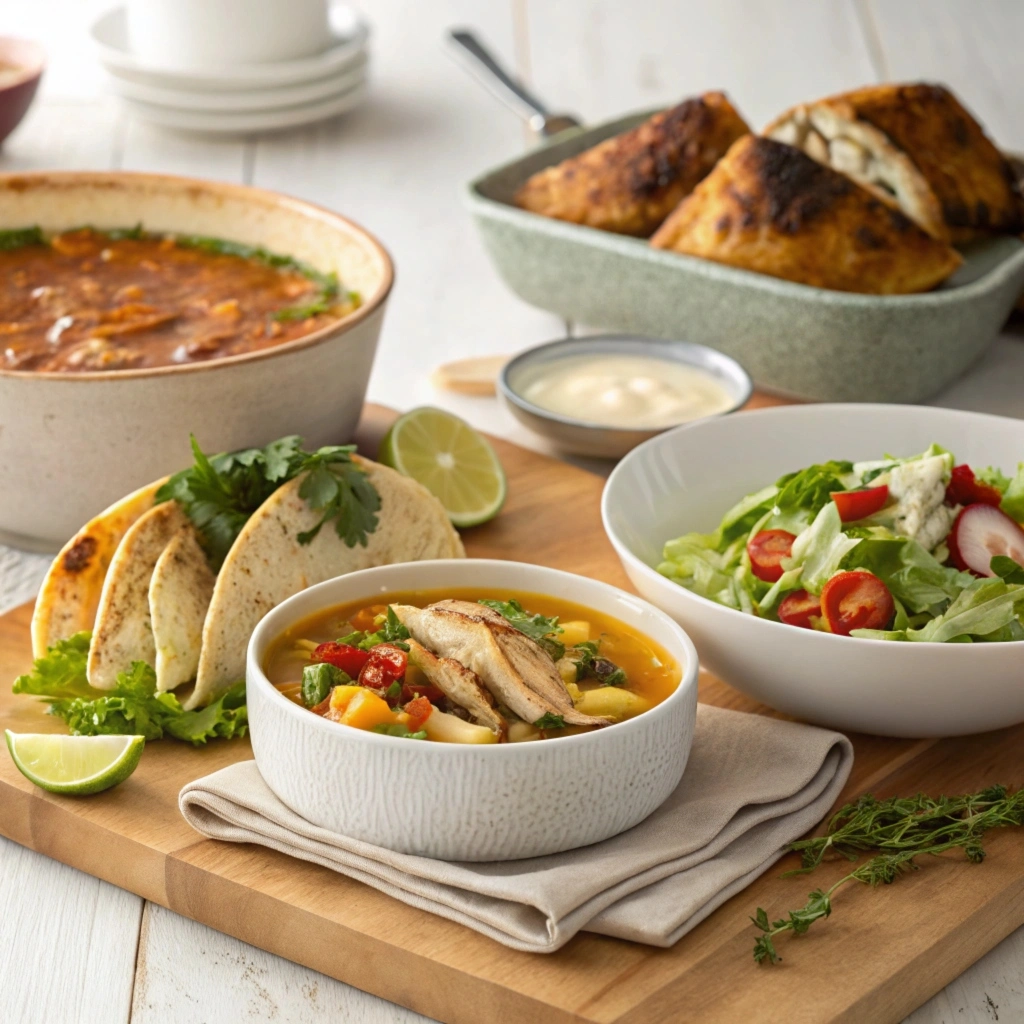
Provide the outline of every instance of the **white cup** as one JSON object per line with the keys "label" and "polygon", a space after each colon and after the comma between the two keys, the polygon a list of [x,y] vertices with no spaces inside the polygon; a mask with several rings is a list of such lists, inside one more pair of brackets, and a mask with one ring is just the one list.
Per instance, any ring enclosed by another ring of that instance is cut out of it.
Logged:
{"label": "white cup", "polygon": [[324,50],[330,41],[327,0],[126,0],[127,33],[129,48],[141,58],[165,67],[198,69],[274,62],[309,56]]}

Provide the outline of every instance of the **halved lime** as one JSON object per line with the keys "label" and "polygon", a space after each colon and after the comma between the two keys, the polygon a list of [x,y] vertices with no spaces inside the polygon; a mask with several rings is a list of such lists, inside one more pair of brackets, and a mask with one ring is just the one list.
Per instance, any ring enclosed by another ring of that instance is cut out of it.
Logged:
{"label": "halved lime", "polygon": [[489,442],[461,418],[438,408],[420,407],[405,414],[394,423],[381,444],[379,461],[418,481],[441,501],[454,525],[458,527],[474,526],[492,519],[500,510],[505,500],[507,489],[506,478],[500,462]]}
{"label": "halved lime", "polygon": [[97,736],[93,737],[52,734],[18,734],[5,729],[6,742],[14,763],[26,778],[47,791],[60,794],[81,795],[96,793],[115,786],[132,774],[139,762],[145,743],[144,736],[128,735]]}

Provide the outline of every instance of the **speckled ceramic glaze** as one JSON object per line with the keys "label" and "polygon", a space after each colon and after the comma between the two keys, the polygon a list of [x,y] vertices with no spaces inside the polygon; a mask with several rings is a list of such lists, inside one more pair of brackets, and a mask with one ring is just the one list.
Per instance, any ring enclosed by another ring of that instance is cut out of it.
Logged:
{"label": "speckled ceramic glaze", "polygon": [[358,421],[394,272],[388,254],[369,233],[337,214],[286,196],[240,186],[150,174],[45,172],[0,176],[0,228],[38,225],[49,232],[84,224],[111,228],[142,224],[147,230],[214,236],[297,257],[324,271],[335,270],[344,284],[362,295],[362,306],[351,315],[303,338],[253,353],[180,366],[87,373],[35,373],[0,369],[0,539],[24,548],[54,550],[91,517],[131,491],[190,463],[189,432],[210,452],[262,445],[280,436],[299,433],[311,447],[348,441]]}
{"label": "speckled ceramic glaze", "polygon": [[694,639],[703,665],[732,687],[787,714],[825,726],[897,737],[953,736],[1002,728],[1024,721],[1024,642],[961,644],[881,641],[846,637],[786,625],[736,611],[692,593],[657,572],[665,541],[691,531],[713,532],[727,508],[787,472],[831,459],[870,460],[887,453],[909,455],[923,451],[933,442],[949,447],[960,461],[975,466],[993,465],[1012,472],[1024,455],[1024,421],[944,409],[908,406],[822,404],[768,409],[705,421],[662,434],[631,452],[610,475],[601,509],[606,530],[636,589],[682,624]]}
{"label": "speckled ceramic glaze", "polygon": [[972,364],[994,340],[1024,283],[1024,243],[1013,237],[998,238],[969,248],[964,266],[936,292],[909,296],[856,295],[805,286],[692,257],[651,248],[645,240],[625,237],[528,213],[512,205],[513,194],[530,175],[638,124],[653,112],[645,112],[596,127],[561,133],[551,144],[481,176],[468,186],[468,204],[497,270],[512,290],[530,303],[580,323],[667,338],[684,339],[713,347],[739,360],[760,386],[788,395],[819,400],[918,402],[933,396]]}
{"label": "speckled ceramic glaze", "polygon": [[[650,815],[674,790],[684,771],[692,742],[697,700],[697,656],[690,639],[672,619],[637,597],[599,582],[552,569],[512,562],[473,559],[423,562],[374,568],[331,580],[298,594],[267,615],[253,633],[247,657],[247,700],[254,756],[264,780],[284,803],[311,822],[341,834],[401,852],[454,860],[481,861],[533,857],[592,844],[628,829]],[[567,599],[612,616],[655,641],[677,662],[682,672],[681,684],[667,700],[639,717],[592,733],[545,741],[479,746],[407,741],[358,730],[320,718],[283,697],[268,681],[261,668],[269,644],[295,622],[330,606],[398,591],[447,586],[531,591]]]}

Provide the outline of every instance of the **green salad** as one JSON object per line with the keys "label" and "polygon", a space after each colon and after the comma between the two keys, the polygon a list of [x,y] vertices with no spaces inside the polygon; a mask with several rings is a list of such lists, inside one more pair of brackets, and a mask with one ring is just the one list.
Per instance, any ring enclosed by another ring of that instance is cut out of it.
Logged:
{"label": "green salad", "polygon": [[799,627],[864,638],[895,641],[978,642],[1024,641],[1024,462],[1012,478],[995,468],[976,469],[957,462],[950,451],[933,444],[926,452],[905,458],[889,457],[869,462],[830,461],[788,474],[735,504],[712,534],[689,533],[666,543],[659,572],[700,596],[739,611]]}

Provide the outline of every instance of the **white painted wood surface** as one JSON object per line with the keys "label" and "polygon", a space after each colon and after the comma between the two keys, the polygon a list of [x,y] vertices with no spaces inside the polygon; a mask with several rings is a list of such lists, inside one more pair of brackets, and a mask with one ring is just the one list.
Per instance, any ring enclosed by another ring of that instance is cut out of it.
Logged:
{"label": "white painted wood surface", "polygon": [[[524,444],[542,447],[490,400],[439,395],[428,384],[429,370],[442,361],[468,355],[511,352],[562,333],[566,325],[510,296],[491,269],[459,201],[462,182],[483,168],[505,159],[525,143],[523,129],[444,56],[439,41],[446,26],[472,25],[553,104],[594,121],[640,107],[661,105],[706,88],[725,88],[755,127],[794,101],[887,77],[942,79],[959,91],[1004,146],[1024,150],[1024,80],[1019,74],[1018,44],[1024,36],[1024,5],[1008,0],[802,0],[781,4],[765,0],[653,0],[646,4],[601,0],[435,0],[428,4],[375,0],[364,7],[373,27],[372,99],[363,109],[329,124],[265,138],[217,142],[164,133],[127,118],[102,91],[102,76],[90,53],[85,27],[108,0],[10,0],[0,8],[0,30],[43,40],[52,58],[39,102],[0,154],[0,171],[51,167],[146,169],[249,182],[303,196],[350,214],[379,234],[397,259],[398,277],[369,397],[404,408],[425,402],[445,405],[480,426]],[[87,876],[0,839],[0,987],[3,1021],[192,1022],[283,1021],[407,1022],[423,1018],[177,916]],[[1008,939],[908,1019],[913,1024],[1024,1020],[1024,929]],[[1024,339],[1004,338],[975,370],[936,402],[1024,417]],[[28,599],[39,584],[47,559],[0,548],[0,611]]]}

